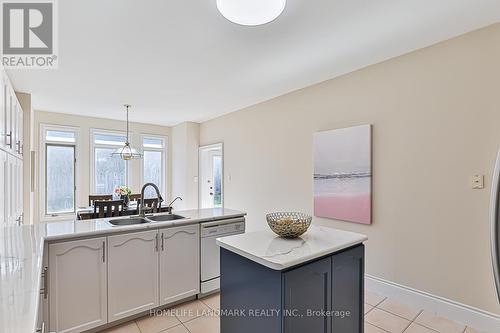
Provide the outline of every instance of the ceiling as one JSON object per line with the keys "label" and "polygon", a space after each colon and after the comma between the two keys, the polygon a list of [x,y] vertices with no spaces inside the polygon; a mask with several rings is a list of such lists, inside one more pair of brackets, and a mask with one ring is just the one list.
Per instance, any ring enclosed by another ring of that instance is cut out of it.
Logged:
{"label": "ceiling", "polygon": [[131,121],[169,125],[185,121],[201,122],[346,73],[500,21],[500,0],[289,0],[283,15],[270,24],[258,27],[242,27],[229,22],[218,13],[215,0],[65,0],[59,2],[59,68],[55,70],[9,70],[16,91],[31,93],[35,110],[40,110],[117,119],[124,119],[123,103],[132,104]]}

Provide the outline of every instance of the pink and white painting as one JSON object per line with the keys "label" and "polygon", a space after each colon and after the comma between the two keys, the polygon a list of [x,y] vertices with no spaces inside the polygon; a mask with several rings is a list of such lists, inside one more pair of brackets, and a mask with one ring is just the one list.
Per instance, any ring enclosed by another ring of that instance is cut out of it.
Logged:
{"label": "pink and white painting", "polygon": [[371,201],[372,185],[371,146],[371,125],[364,125],[354,127],[318,132],[314,136],[314,216],[365,224],[371,224]]}

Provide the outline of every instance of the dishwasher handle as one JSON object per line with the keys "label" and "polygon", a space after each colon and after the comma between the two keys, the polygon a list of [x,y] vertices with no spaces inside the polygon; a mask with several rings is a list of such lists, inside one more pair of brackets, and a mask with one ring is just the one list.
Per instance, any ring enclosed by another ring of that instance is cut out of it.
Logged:
{"label": "dishwasher handle", "polygon": [[201,227],[202,229],[220,226],[230,224],[236,223],[245,222],[245,217],[240,217],[236,218],[233,218],[221,220],[211,221],[213,222],[207,222],[201,223]]}

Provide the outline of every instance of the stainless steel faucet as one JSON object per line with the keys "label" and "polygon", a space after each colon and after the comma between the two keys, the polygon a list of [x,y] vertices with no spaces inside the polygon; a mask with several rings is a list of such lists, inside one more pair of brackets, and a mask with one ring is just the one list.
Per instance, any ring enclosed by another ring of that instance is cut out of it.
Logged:
{"label": "stainless steel faucet", "polygon": [[184,200],[182,198],[178,196],[178,198],[177,196],[174,200],[173,199],[167,207],[167,211],[170,215],[172,212],[172,207],[173,203],[177,200],[182,200],[180,201]]}
{"label": "stainless steel faucet", "polygon": [[153,183],[147,183],[143,185],[141,192],[141,200],[139,206],[139,216],[141,217],[145,217],[146,215],[146,210],[150,210],[144,207],[144,197],[145,189],[149,186],[153,187],[155,189],[160,207],[163,200],[162,196],[161,196],[159,188]]}

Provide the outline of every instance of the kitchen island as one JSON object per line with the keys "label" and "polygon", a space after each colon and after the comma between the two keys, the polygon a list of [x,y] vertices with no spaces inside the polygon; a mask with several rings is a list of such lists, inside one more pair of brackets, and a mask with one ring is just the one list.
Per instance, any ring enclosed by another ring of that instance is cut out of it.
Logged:
{"label": "kitchen island", "polygon": [[278,237],[269,230],[254,232],[216,239],[221,250],[221,333],[239,333],[262,332],[285,333],[323,332],[356,333],[363,333],[364,275],[364,242],[368,238],[360,234],[324,227],[311,226],[307,233],[296,239],[285,239]]}

